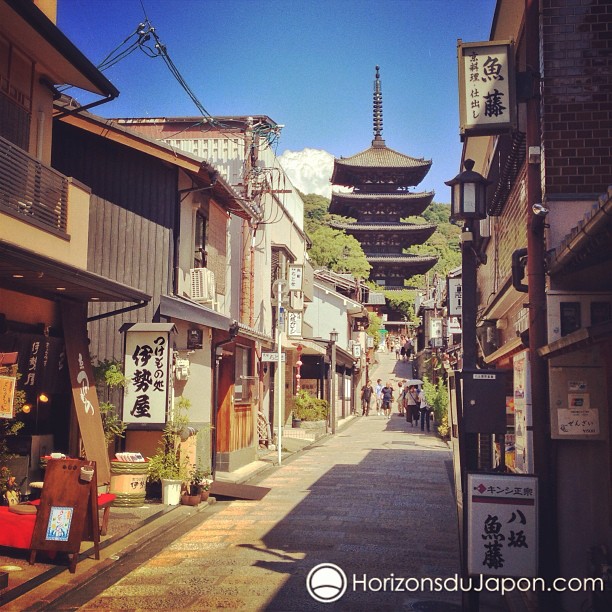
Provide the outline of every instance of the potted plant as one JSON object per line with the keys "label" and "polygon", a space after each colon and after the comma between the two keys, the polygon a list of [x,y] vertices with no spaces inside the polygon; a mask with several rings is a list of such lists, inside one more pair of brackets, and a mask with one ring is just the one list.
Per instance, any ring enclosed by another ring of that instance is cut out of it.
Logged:
{"label": "potted plant", "polygon": [[189,478],[180,501],[185,505],[196,505],[200,503],[200,501],[207,501],[210,487],[210,473],[204,470],[200,465],[193,464],[193,465],[189,473]]}
{"label": "potted plant", "polygon": [[177,505],[180,501],[182,484],[189,479],[189,464],[188,457],[183,457],[181,451],[181,432],[188,426],[189,420],[187,414],[190,403],[187,399],[179,397],[172,416],[167,422],[162,433],[162,438],[155,454],[148,458],[148,481],[153,482],[162,482],[162,500],[165,505]]}
{"label": "potted plant", "polygon": [[318,424],[325,423],[327,419],[328,409],[328,404],[326,400],[316,398],[307,391],[303,389],[298,392],[294,399],[294,404],[292,413],[294,421],[300,420],[300,427],[304,427],[305,422],[313,425]]}

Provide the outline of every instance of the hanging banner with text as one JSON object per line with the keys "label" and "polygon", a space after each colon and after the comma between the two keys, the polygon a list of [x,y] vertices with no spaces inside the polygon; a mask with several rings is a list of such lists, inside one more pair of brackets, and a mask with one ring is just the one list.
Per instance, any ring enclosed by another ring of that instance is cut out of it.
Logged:
{"label": "hanging banner with text", "polygon": [[493,41],[466,43],[459,40],[458,45],[460,120],[460,135],[488,135],[505,133],[516,127],[516,95],[513,47],[511,41]]}
{"label": "hanging banner with text", "polygon": [[490,576],[529,577],[537,576],[538,542],[538,501],[537,488],[538,482],[536,477],[501,474],[483,474],[469,473],[467,477],[468,563],[468,571],[471,576],[481,574]]}

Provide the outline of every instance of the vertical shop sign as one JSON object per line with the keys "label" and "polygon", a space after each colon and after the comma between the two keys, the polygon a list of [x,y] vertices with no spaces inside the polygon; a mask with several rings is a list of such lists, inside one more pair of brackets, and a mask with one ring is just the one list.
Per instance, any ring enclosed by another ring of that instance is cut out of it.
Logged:
{"label": "vertical shop sign", "polygon": [[470,473],[467,480],[468,508],[468,571],[470,575],[479,574],[494,576],[528,577],[537,575],[538,541],[537,507],[538,501],[536,477],[500,474],[490,475]]}
{"label": "vertical shop sign", "polygon": [[531,395],[531,380],[529,354],[527,350],[514,355],[513,362],[514,400],[515,428],[515,468],[516,472],[525,474],[532,473],[534,469],[533,460],[532,402]]}
{"label": "vertical shop sign", "polygon": [[172,325],[164,324],[154,324],[142,325],[136,324],[127,329],[125,343],[125,375],[129,383],[125,388],[124,396],[123,419],[128,425],[132,424],[147,425],[165,423],[169,398],[169,368],[171,364],[170,357],[169,338]]}
{"label": "vertical shop sign", "polygon": [[14,418],[14,397],[16,378],[7,376],[0,376],[0,418],[10,419]]}
{"label": "vertical shop sign", "polygon": [[302,312],[287,311],[287,335],[290,337],[302,337]]}
{"label": "vertical shop sign", "polygon": [[86,313],[86,305],[66,301],[62,301],[62,316],[66,350],[66,354],[74,404],[84,449],[88,459],[97,462],[98,484],[107,484],[110,480],[110,466],[99,406],[97,393],[88,345]]}
{"label": "vertical shop sign", "polygon": [[507,132],[516,125],[515,74],[513,63],[513,44],[509,41],[492,41],[464,43],[459,39],[458,45],[460,115],[460,135],[478,135],[497,134]]}

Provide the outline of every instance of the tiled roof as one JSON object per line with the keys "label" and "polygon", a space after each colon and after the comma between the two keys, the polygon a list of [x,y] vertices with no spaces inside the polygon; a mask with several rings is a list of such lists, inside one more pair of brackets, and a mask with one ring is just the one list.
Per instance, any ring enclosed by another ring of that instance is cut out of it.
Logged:
{"label": "tiled roof", "polygon": [[421,200],[433,199],[435,192],[421,192],[417,193],[396,191],[398,192],[386,193],[349,192],[332,192],[332,199],[343,200],[388,201],[396,201]]}
{"label": "tiled roof", "polygon": [[350,157],[337,159],[335,160],[335,164],[344,166],[361,167],[394,168],[430,168],[432,161],[421,158],[415,158],[398,152],[385,146],[371,146],[371,147]]}
{"label": "tiled roof", "polygon": [[351,223],[331,222],[329,226],[350,232],[363,231],[387,231],[413,233],[428,232],[432,233],[436,230],[436,225],[430,224],[402,223],[391,223],[387,222],[375,223]]}
{"label": "tiled roof", "polygon": [[383,293],[374,292],[370,291],[366,303],[368,305],[385,305],[386,301]]}
{"label": "tiled roof", "polygon": [[371,255],[366,254],[366,258],[370,264],[401,263],[401,264],[422,263],[428,263],[435,264],[437,261],[437,257],[433,256],[419,256],[406,254],[400,255],[386,255],[380,254],[369,256]]}

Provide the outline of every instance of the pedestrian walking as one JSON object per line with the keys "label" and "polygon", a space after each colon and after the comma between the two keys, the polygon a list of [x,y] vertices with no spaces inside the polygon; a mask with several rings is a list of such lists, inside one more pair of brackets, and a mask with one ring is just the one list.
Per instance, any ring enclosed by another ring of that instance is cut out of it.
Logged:
{"label": "pedestrian walking", "polygon": [[403,381],[398,381],[398,398],[397,400],[399,417],[404,415],[404,399],[405,389],[403,385]]}
{"label": "pedestrian walking", "polygon": [[382,402],[382,390],[383,388],[382,379],[377,379],[377,383],[375,389],[375,395],[377,415],[380,416],[381,412]]}
{"label": "pedestrian walking", "polygon": [[406,421],[411,423],[414,428],[418,425],[420,416],[418,402],[419,401],[417,387],[414,385],[409,385],[406,395],[406,408],[405,415]]}
{"label": "pedestrian walking", "polygon": [[391,405],[393,401],[393,388],[392,384],[389,380],[381,391],[382,397],[382,402],[383,416],[390,420],[391,414]]}
{"label": "pedestrian walking", "polygon": [[367,380],[366,384],[362,387],[361,392],[362,416],[369,416],[369,413],[372,396],[374,395],[374,390],[370,380]]}
{"label": "pedestrian walking", "polygon": [[423,390],[419,388],[418,393],[421,431],[425,431],[425,425],[428,433],[430,430],[430,410]]}

